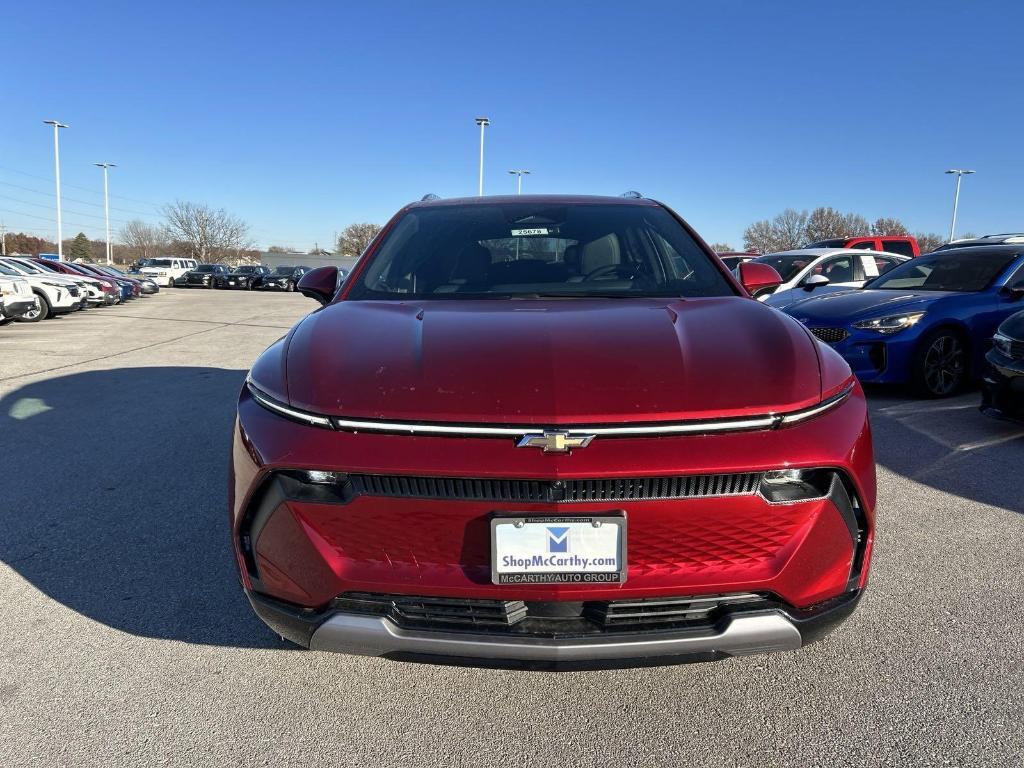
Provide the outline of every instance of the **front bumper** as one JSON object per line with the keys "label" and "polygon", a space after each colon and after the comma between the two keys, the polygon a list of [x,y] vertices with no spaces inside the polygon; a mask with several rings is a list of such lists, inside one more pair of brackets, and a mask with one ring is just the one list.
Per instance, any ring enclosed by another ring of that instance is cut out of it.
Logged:
{"label": "front bumper", "polygon": [[387,617],[340,611],[313,614],[251,592],[246,592],[256,614],[282,637],[309,649],[402,660],[480,666],[564,670],[593,668],[626,667],[720,660],[728,657],[796,650],[820,639],[854,612],[863,592],[855,589],[804,612],[783,605],[730,612],[703,626],[639,632],[610,632],[595,636],[562,636],[538,637],[492,634],[475,631],[432,630],[403,628]]}
{"label": "front bumper", "polygon": [[[909,380],[910,372],[910,361],[919,336],[916,327],[890,335],[884,335],[847,326],[828,326],[810,322],[807,327],[817,337],[841,355],[861,382],[880,384],[902,384]],[[846,334],[841,340],[833,341],[827,334],[840,332]]]}
{"label": "front bumper", "polygon": [[[392,655],[414,653],[437,654],[440,629],[398,626],[381,616],[351,618],[338,596],[354,593],[383,593],[457,599],[509,600],[548,605],[743,593],[770,594],[787,621],[797,627],[798,613],[865,587],[873,533],[874,469],[864,395],[858,388],[844,404],[796,426],[775,430],[688,437],[598,439],[584,451],[561,455],[516,449],[514,440],[410,436],[333,431],[296,423],[265,410],[244,389],[240,399],[232,460],[231,519],[240,577],[259,614],[282,635],[307,646]],[[496,512],[564,515],[606,513],[617,508],[628,517],[628,578],[622,584],[492,584],[489,519]],[[802,629],[796,635],[774,620],[723,624],[657,636],[665,643],[642,647],[649,632],[633,638],[488,637],[464,653],[453,645],[452,657],[549,662],[578,655],[579,662],[640,657],[719,656],[802,645],[809,640]],[[472,494],[479,481],[499,490],[519,477],[559,485],[598,477],[629,484],[633,478],[763,472],[781,467],[828,467],[834,481],[826,495],[794,502],[771,502],[757,493],[717,492],[693,496],[621,497],[570,501]],[[294,478],[305,470],[344,472],[362,484],[353,495],[325,497]],[[528,659],[516,656],[506,646],[539,646]],[[287,630],[290,615],[310,630]],[[751,627],[765,628],[767,638],[749,637]],[[482,478],[446,486],[444,478]],[[627,641],[641,648],[618,648]]]}
{"label": "front bumper", "polygon": [[997,418],[1003,418],[1024,421],[1024,360],[1010,358],[991,348],[986,355],[988,367],[982,382],[982,401],[980,410],[987,415]]}
{"label": "front bumper", "polygon": [[0,305],[0,315],[7,319],[12,319],[21,317],[38,307],[38,299],[33,295],[29,297],[18,295],[11,295],[5,297],[3,302]]}

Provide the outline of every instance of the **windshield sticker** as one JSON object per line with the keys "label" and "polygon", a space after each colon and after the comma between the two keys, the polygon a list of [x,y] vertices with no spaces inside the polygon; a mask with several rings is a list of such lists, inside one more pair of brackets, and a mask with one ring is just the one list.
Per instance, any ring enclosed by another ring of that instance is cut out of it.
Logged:
{"label": "windshield sticker", "polygon": [[528,229],[511,229],[511,237],[536,236],[541,235],[556,234],[558,230],[551,230],[547,228],[532,228]]}

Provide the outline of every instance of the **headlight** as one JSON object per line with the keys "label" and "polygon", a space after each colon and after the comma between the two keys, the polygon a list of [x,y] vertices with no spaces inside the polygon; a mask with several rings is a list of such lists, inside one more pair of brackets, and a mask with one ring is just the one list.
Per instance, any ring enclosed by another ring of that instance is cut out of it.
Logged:
{"label": "headlight", "polygon": [[1012,340],[998,331],[993,338],[993,347],[998,351],[1007,357],[1011,357]]}
{"label": "headlight", "polygon": [[768,471],[763,474],[759,490],[760,494],[770,503],[787,503],[821,498],[828,495],[835,473],[832,469],[789,469]]}
{"label": "headlight", "polygon": [[925,312],[913,312],[868,319],[853,323],[854,328],[865,330],[871,330],[886,335],[892,334],[913,326],[924,316]]}

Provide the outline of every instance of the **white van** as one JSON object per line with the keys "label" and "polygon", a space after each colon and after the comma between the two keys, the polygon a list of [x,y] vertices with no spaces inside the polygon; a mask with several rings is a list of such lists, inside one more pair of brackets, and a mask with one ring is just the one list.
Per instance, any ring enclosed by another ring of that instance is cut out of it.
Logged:
{"label": "white van", "polygon": [[151,259],[149,264],[138,271],[162,286],[173,287],[175,279],[180,277],[197,266],[196,260],[189,258],[164,257]]}

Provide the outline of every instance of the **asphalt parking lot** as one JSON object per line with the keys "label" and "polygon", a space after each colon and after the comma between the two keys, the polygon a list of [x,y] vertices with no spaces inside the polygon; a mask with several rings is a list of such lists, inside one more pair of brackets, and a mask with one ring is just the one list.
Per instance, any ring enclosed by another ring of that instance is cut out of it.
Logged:
{"label": "asphalt parking lot", "polygon": [[830,765],[1020,765],[1024,751],[1024,600],[1024,428],[991,421],[976,412],[977,392],[940,402],[914,401],[895,391],[870,392],[880,484],[878,531],[871,586],[856,614],[827,640],[798,652],[676,667],[557,674],[440,667],[293,650],[255,618],[237,584],[227,538],[226,473],[234,401],[251,360],[316,304],[298,295],[176,290],[117,308],[97,309],[32,325],[0,327],[0,763],[6,766],[69,765],[556,765]]}

